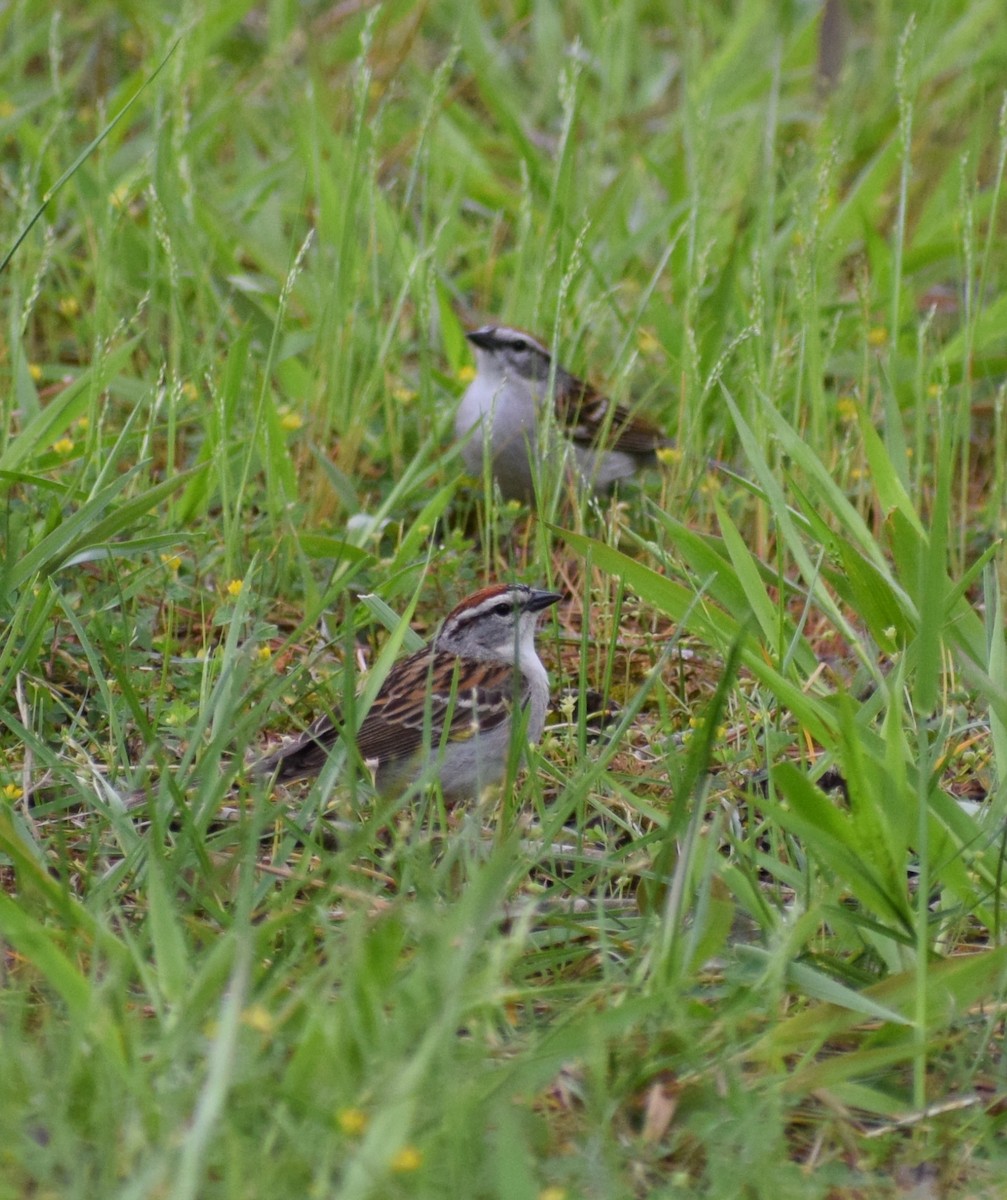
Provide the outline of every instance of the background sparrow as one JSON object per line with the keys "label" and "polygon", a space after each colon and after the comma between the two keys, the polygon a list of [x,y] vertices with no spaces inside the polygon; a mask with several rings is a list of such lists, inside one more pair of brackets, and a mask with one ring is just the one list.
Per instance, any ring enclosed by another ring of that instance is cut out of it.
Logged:
{"label": "background sparrow", "polygon": [[492,473],[506,499],[534,501],[534,462],[548,469],[555,460],[560,462],[570,449],[580,476],[595,490],[602,490],[655,460],[655,451],[673,444],[657,427],[633,415],[557,364],[554,371],[555,429],[551,445],[544,440],[548,424],[544,419],[552,359],[545,346],[524,332],[507,327],[489,325],[465,334],[475,349],[477,373],[464,395],[456,414],[455,437],[463,439],[462,456],[467,470],[479,478],[483,473],[484,453],[490,456]]}
{"label": "background sparrow", "polygon": [[[354,746],[363,760],[376,760],[375,786],[381,794],[396,795],[425,774],[438,779],[446,802],[475,797],[488,785],[503,778],[509,759],[516,704],[526,742],[537,742],[542,733],[549,699],[549,680],[534,643],[538,614],[561,599],[560,594],[516,584],[490,586],[467,597],[451,612],[430,644],[392,667],[356,733]],[[343,730],[338,721],[324,716],[296,739],[253,764],[252,773],[287,781],[320,772],[329,751]]]}

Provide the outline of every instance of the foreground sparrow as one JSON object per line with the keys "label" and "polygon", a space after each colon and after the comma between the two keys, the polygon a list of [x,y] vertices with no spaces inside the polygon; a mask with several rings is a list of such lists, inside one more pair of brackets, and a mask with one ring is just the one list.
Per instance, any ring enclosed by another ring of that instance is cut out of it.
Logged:
{"label": "foreground sparrow", "polygon": [[600,491],[655,460],[656,450],[673,444],[659,429],[619,406],[556,364],[554,371],[555,436],[551,445],[544,437],[549,425],[544,408],[548,398],[552,360],[547,348],[526,333],[506,327],[489,325],[466,334],[475,349],[477,373],[466,391],[456,414],[456,437],[465,440],[461,453],[469,474],[482,476],[484,455],[489,455],[492,473],[505,499],[534,501],[534,462],[545,465],[565,455],[569,446],[579,473],[589,486]]}
{"label": "foreground sparrow", "polygon": [[[376,760],[375,785],[386,796],[400,793],[422,776],[438,779],[446,802],[477,797],[483,788],[504,778],[515,719],[521,719],[525,741],[536,743],[542,734],[549,697],[549,677],[537,654],[534,638],[539,613],[562,598],[555,593],[518,584],[490,586],[466,598],[450,613],[430,645],[393,666],[355,735],[356,750],[363,760]],[[339,723],[323,717],[296,739],[252,765],[253,773],[287,781],[320,772],[341,731]]]}

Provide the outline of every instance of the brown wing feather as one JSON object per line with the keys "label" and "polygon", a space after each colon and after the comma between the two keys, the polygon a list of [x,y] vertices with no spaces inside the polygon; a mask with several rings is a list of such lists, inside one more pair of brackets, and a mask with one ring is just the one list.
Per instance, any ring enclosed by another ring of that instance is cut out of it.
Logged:
{"label": "brown wing feather", "polygon": [[568,374],[563,389],[557,388],[557,414],[573,440],[584,445],[596,446],[600,443],[607,449],[619,450],[629,454],[650,455],[660,448],[674,444],[657,426],[633,413],[623,405],[615,404],[590,385]]}
{"label": "brown wing feather", "polygon": [[[492,729],[505,719],[513,703],[517,686],[521,705],[527,702],[528,685],[513,668],[502,664],[483,663],[473,674],[470,686],[463,690],[456,685],[460,659],[449,653],[433,653],[426,649],[401,662],[386,678],[357,733],[356,748],[362,759],[377,759],[384,762],[407,759],[423,747],[431,730],[442,726],[450,708],[449,740],[463,740],[479,729]],[[336,720],[324,715],[298,737],[257,762],[251,768],[256,775],[276,775],[279,781],[289,781],[319,772],[343,730]],[[416,707],[417,689],[429,698],[426,707]]]}
{"label": "brown wing feather", "polygon": [[[409,659],[385,681],[358,732],[356,743],[362,757],[384,760],[405,758],[419,750],[427,741],[427,730],[441,727],[449,719],[448,741],[465,739],[477,730],[493,728],[504,720],[514,697],[515,672],[511,667],[497,663],[482,663],[473,669],[470,684],[463,689],[458,682],[460,660],[453,654],[423,650]],[[424,695],[426,704],[418,707],[416,703],[417,692]],[[527,689],[521,680],[522,704]]]}

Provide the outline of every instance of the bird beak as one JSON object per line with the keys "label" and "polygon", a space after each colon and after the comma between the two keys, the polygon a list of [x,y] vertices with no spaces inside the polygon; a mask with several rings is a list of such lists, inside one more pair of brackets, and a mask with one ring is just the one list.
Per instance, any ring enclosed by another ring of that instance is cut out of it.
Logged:
{"label": "bird beak", "polygon": [[484,326],[484,327],[466,332],[465,337],[474,345],[482,349],[492,349],[496,344],[496,327],[492,326]]}
{"label": "bird beak", "polygon": [[547,608],[563,599],[562,594],[537,589],[533,589],[527,603],[527,607],[530,611],[537,612]]}

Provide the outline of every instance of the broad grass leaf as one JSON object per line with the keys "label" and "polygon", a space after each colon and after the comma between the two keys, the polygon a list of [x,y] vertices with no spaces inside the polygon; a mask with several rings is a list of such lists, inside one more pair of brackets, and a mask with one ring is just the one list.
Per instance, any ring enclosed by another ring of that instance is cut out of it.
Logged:
{"label": "broad grass leaf", "polygon": [[105,544],[146,515],[164,499],[181,487],[202,469],[196,468],[176,474],[118,505],[114,503],[132,481],[148,465],[141,463],[90,498],[16,562],[6,564],[6,569],[0,579],[0,596],[11,596],[36,576],[53,572],[86,548]]}
{"label": "broad grass leaf", "polygon": [[[914,1025],[904,1020],[916,1011],[920,979],[915,969],[890,977],[863,990],[856,1006],[833,1002],[812,1005],[770,1027],[748,1052],[754,1060],[775,1062],[794,1053],[806,1056],[806,1061],[791,1072],[786,1083],[787,1091],[805,1095],[825,1083],[874,1074],[879,1052],[887,1064],[909,1061],[917,1051]],[[929,1036],[938,1037],[952,1024],[961,1019],[979,1002],[1001,997],[1007,980],[1007,947],[1002,946],[931,962],[926,976],[925,1017]],[[883,1025],[881,1029],[889,1040],[894,1029],[895,1043],[874,1051],[871,1028],[861,1031],[862,1049],[846,1050],[841,1056],[813,1059],[832,1038],[849,1035],[864,1021],[863,1003],[868,1001],[899,1014],[901,1022]]]}
{"label": "broad grass leaf", "polygon": [[21,905],[0,890],[0,932],[27,962],[37,969],[63,1001],[74,1018],[78,1020],[85,1019],[91,1007],[92,988],[88,979],[64,952],[58,943],[62,938],[57,928],[39,922]]}
{"label": "broad grass leaf", "polygon": [[[775,786],[788,803],[781,804],[769,797],[759,803],[782,827],[795,835],[833,876],[843,881],[858,902],[887,923],[894,923],[897,933],[908,934],[912,920],[907,897],[904,856],[895,861],[887,846],[879,843],[876,821],[871,818],[869,808],[866,816],[835,808],[832,801],[793,764],[785,762],[773,767],[772,774]],[[868,796],[865,800],[870,805],[874,799]]]}
{"label": "broad grass leaf", "polygon": [[177,916],[177,907],[175,899],[165,880],[165,864],[162,850],[158,847],[148,856],[146,877],[147,881],[148,917],[156,976],[160,992],[168,1003],[178,1003],[185,998],[191,978],[188,949]]}

